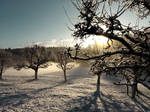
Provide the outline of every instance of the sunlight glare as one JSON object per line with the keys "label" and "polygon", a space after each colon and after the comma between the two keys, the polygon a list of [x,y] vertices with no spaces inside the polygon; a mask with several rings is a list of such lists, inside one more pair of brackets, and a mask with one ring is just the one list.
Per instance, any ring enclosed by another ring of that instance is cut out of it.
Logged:
{"label": "sunlight glare", "polygon": [[91,36],[85,40],[83,44],[84,49],[85,48],[89,46],[93,46],[94,44],[98,44],[100,46],[105,46],[107,44],[108,38],[107,38],[103,36]]}

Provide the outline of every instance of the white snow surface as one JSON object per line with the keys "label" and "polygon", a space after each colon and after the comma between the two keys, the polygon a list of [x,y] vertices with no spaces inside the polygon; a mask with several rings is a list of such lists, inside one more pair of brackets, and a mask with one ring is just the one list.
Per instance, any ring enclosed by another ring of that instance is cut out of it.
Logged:
{"label": "white snow surface", "polygon": [[140,85],[139,86],[140,90],[144,93],[139,95],[134,100],[127,96],[126,92],[126,88],[122,86],[117,86],[112,83],[117,80],[113,76],[109,77],[103,76],[101,82],[100,92],[97,91],[96,83],[97,77],[93,75],[88,72],[88,67],[84,67],[77,65],[71,70],[67,72],[68,82],[65,83],[63,77],[63,72],[55,66],[57,65],[53,63],[54,64],[46,69],[40,69],[38,76],[39,80],[34,80],[34,71],[30,70],[25,70],[17,71],[12,68],[6,71],[3,75],[4,80],[0,81],[0,112],[150,112],[150,91]]}

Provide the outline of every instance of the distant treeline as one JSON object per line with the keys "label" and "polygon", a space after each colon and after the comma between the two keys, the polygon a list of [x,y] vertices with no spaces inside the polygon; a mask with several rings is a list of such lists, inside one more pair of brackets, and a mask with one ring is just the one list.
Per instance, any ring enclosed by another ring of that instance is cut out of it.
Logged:
{"label": "distant treeline", "polygon": [[[8,48],[4,49],[0,49],[0,52],[4,51],[7,52],[11,53],[11,57],[15,60],[13,61],[17,60],[21,60],[20,59],[22,60],[24,58],[24,54],[26,49],[27,48],[31,49],[33,47],[26,47],[24,48],[13,48],[15,49]],[[49,61],[56,62],[57,62],[56,55],[59,53],[57,52],[63,51],[67,48],[64,47],[43,47],[45,48],[48,53],[49,51]]]}

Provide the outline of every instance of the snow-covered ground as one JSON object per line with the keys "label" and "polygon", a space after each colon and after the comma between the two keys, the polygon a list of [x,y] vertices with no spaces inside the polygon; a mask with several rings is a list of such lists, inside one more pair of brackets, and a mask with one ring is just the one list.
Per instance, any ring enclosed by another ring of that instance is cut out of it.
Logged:
{"label": "snow-covered ground", "polygon": [[55,63],[53,65],[46,69],[39,70],[39,80],[35,81],[34,78],[34,72],[31,70],[27,70],[17,71],[11,68],[5,72],[3,76],[4,80],[0,82],[0,111],[3,112],[150,112],[150,91],[146,90],[145,88],[140,86],[140,90],[144,91],[143,95],[137,96],[137,99],[133,100],[128,96],[127,97],[126,93],[125,87],[113,85],[114,77],[107,77],[103,76],[101,83],[100,94],[97,90],[96,85],[96,78],[98,77],[91,75],[93,74],[88,73],[88,67],[82,67],[76,64],[75,68],[67,73],[68,77],[68,82],[64,83],[63,75],[62,71],[57,68]]}

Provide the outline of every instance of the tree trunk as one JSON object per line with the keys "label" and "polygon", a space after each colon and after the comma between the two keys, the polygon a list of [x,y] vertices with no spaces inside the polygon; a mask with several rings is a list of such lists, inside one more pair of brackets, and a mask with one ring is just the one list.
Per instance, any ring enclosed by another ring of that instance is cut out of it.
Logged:
{"label": "tree trunk", "polygon": [[0,71],[0,80],[2,80],[3,68],[3,66]]}
{"label": "tree trunk", "polygon": [[97,74],[98,78],[97,76],[97,91],[100,91],[100,84],[101,74]]}
{"label": "tree trunk", "polygon": [[[137,73],[136,75],[135,73],[134,81],[132,87],[132,98],[135,98],[136,95],[138,90],[138,86],[137,77]],[[136,71],[134,72],[136,73]]]}
{"label": "tree trunk", "polygon": [[134,83],[132,86],[132,98],[136,98],[135,97],[137,93],[138,88],[137,83]]}
{"label": "tree trunk", "polygon": [[127,83],[126,87],[127,91],[127,95],[129,96],[129,85],[127,84],[130,84],[130,81],[128,77],[125,77]]}
{"label": "tree trunk", "polygon": [[64,79],[66,83],[67,81],[66,70],[64,70]]}
{"label": "tree trunk", "polygon": [[127,90],[127,94],[129,97],[129,87],[130,86],[126,85]]}
{"label": "tree trunk", "polygon": [[97,85],[100,85],[100,76],[102,75],[98,74],[97,73],[98,78],[97,79]]}
{"label": "tree trunk", "polygon": [[38,76],[38,69],[39,68],[35,69],[35,80],[39,79],[38,78],[37,74]]}
{"label": "tree trunk", "polygon": [[2,72],[0,72],[0,80],[2,80]]}

